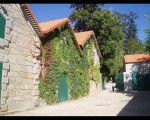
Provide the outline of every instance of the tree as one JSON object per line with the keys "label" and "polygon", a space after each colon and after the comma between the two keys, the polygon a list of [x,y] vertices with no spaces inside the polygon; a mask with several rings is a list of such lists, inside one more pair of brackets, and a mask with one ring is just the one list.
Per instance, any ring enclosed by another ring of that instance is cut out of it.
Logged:
{"label": "tree", "polygon": [[135,39],[131,38],[130,37],[126,47],[126,54],[143,54],[144,52],[144,45],[140,42],[142,41]]}
{"label": "tree", "polygon": [[[149,26],[147,26],[149,27],[144,30],[147,35],[147,37],[145,43],[145,52],[146,52],[150,53],[150,26]],[[146,18],[148,22],[148,25],[149,25],[150,21],[150,17],[147,13]]]}
{"label": "tree", "polygon": [[[95,8],[94,5],[89,7],[94,7],[93,8],[93,9],[91,8],[93,11],[89,14],[88,15],[86,11],[90,11],[89,10],[89,8],[82,8],[78,9],[79,4],[75,6],[75,9],[71,15],[68,17],[72,20],[71,21],[75,22],[75,28],[77,31],[90,30],[94,30],[101,52],[102,52],[103,60],[101,71],[104,75],[108,77],[110,75],[115,75],[118,70],[122,67],[123,49],[123,42],[124,34],[121,29],[122,27],[122,22],[113,14],[110,11],[106,10],[94,9]],[[84,12],[85,14],[83,14]],[[95,5],[96,7],[96,4]]]}
{"label": "tree", "polygon": [[134,12],[130,12],[127,14],[128,13],[122,14],[120,13],[115,11],[114,13],[123,23],[123,25],[122,30],[123,30],[125,34],[124,43],[124,54],[135,54],[144,53],[144,46],[140,40],[138,39],[137,34],[138,28],[137,30],[137,25],[135,24],[135,20],[140,17],[135,13]]}
{"label": "tree", "polygon": [[147,32],[147,37],[145,43],[145,52],[146,52],[150,53],[150,29],[145,29],[146,34]]}

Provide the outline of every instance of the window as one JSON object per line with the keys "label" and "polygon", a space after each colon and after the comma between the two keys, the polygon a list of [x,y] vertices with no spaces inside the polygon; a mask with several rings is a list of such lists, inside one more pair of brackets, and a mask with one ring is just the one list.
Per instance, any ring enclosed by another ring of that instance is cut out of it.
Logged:
{"label": "window", "polygon": [[6,20],[2,14],[0,12],[0,38],[4,39],[5,35],[5,30]]}

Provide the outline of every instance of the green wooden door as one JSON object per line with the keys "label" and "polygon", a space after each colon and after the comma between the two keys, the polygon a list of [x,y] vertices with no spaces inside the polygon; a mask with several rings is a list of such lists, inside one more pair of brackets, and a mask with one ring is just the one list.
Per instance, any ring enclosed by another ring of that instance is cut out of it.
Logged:
{"label": "green wooden door", "polygon": [[137,84],[137,80],[136,73],[133,73],[132,76],[132,88],[133,90],[137,90],[138,89],[137,86],[138,88]]}
{"label": "green wooden door", "polygon": [[5,36],[5,29],[6,21],[2,14],[0,12],[0,38],[4,38]]}
{"label": "green wooden door", "polygon": [[[1,104],[1,95],[2,83],[2,71],[3,65],[4,64],[0,63],[0,102]],[[1,106],[2,105],[0,105],[0,106]]]}
{"label": "green wooden door", "polygon": [[58,102],[60,102],[68,100],[68,88],[66,79],[66,75],[64,74],[62,74],[60,82],[60,85],[58,87]]}
{"label": "green wooden door", "polygon": [[132,89],[138,91],[150,91],[150,75],[148,74],[144,75],[133,73],[132,76]]}

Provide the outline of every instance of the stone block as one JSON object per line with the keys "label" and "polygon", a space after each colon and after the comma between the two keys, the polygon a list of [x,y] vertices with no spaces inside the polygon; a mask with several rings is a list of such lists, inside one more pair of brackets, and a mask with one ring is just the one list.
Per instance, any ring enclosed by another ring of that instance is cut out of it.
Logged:
{"label": "stone block", "polygon": [[26,59],[27,61],[32,62],[33,60],[32,56],[27,56]]}
{"label": "stone block", "polygon": [[38,85],[34,85],[35,90],[36,90],[40,89],[38,87]]}
{"label": "stone block", "polygon": [[17,96],[13,98],[15,99],[13,100],[17,101],[21,100],[21,96]]}
{"label": "stone block", "polygon": [[3,48],[4,48],[5,44],[5,40],[0,38],[0,47]]}
{"label": "stone block", "polygon": [[14,83],[16,82],[16,78],[14,77],[9,77],[9,84]]}
{"label": "stone block", "polygon": [[17,45],[14,43],[10,43],[9,46],[13,48],[17,48]]}
{"label": "stone block", "polygon": [[17,63],[17,60],[16,55],[11,55],[13,54],[9,55],[9,63]]}
{"label": "stone block", "polygon": [[35,79],[39,79],[39,74],[35,74],[34,77]]}
{"label": "stone block", "polygon": [[23,34],[19,34],[18,37],[19,39],[23,41],[27,41],[28,38],[24,35]]}
{"label": "stone block", "polygon": [[3,63],[3,69],[5,70],[9,70],[9,63]]}
{"label": "stone block", "polygon": [[2,91],[1,94],[2,97],[7,97],[8,95],[8,91]]}
{"label": "stone block", "polygon": [[40,68],[40,64],[37,63],[33,66],[38,69]]}
{"label": "stone block", "polygon": [[16,54],[21,55],[23,54],[23,51],[21,50],[16,49]]}
{"label": "stone block", "polygon": [[16,91],[14,90],[12,91],[11,89],[9,92],[9,97],[15,97],[16,95]]}
{"label": "stone block", "polygon": [[34,79],[33,82],[34,80],[34,85],[38,85],[39,84],[39,80]]}
{"label": "stone block", "polygon": [[[9,51],[8,50],[4,50],[4,52],[2,52],[6,55],[9,55]],[[6,48],[6,47],[5,46],[5,48]]]}
{"label": "stone block", "polygon": [[17,72],[9,71],[8,74],[9,77],[16,77],[17,76]]}
{"label": "stone block", "polygon": [[36,47],[35,52],[37,53],[41,53],[40,49],[37,49]]}
{"label": "stone block", "polygon": [[15,44],[16,44],[17,40],[17,37],[11,36],[11,42]]}
{"label": "stone block", "polygon": [[26,90],[26,94],[28,95],[32,95],[32,90]]}
{"label": "stone block", "polygon": [[6,27],[11,28],[12,28],[12,21],[10,20],[8,20],[6,24]]}
{"label": "stone block", "polygon": [[6,105],[1,105],[1,112],[4,112],[8,110],[8,106]]}
{"label": "stone block", "polygon": [[7,56],[4,57],[4,62],[7,63],[9,62],[9,57]]}
{"label": "stone block", "polygon": [[20,71],[20,65],[14,64],[10,64],[10,70],[12,71],[16,71],[16,72]]}
{"label": "stone block", "polygon": [[40,100],[39,99],[39,97],[38,96],[34,96],[34,101]]}
{"label": "stone block", "polygon": [[35,107],[39,106],[40,102],[39,104],[39,101],[35,101],[34,106]]}
{"label": "stone block", "polygon": [[29,79],[33,79],[34,77],[35,76],[31,73],[26,73],[25,75],[27,76],[25,78]]}
{"label": "stone block", "polygon": [[16,91],[16,96],[20,96],[25,95],[25,90],[20,90]]}
{"label": "stone block", "polygon": [[6,27],[6,31],[5,29],[6,34],[10,34],[10,28]]}
{"label": "stone block", "polygon": [[29,66],[25,66],[27,67],[27,71],[26,72],[32,73],[33,71],[33,67]]}
{"label": "stone block", "polygon": [[4,56],[2,55],[0,55],[0,62],[3,62],[4,60]]}
{"label": "stone block", "polygon": [[14,85],[12,84],[10,84],[7,86],[8,90],[13,90],[14,86],[13,88]]}
{"label": "stone block", "polygon": [[1,9],[0,8],[0,13],[3,14],[4,14],[4,11]]}
{"label": "stone block", "polygon": [[38,61],[35,57],[33,60],[33,63],[38,63]]}
{"label": "stone block", "polygon": [[30,66],[34,67],[32,66],[34,66],[33,62],[25,61],[25,65]]}
{"label": "stone block", "polygon": [[3,84],[8,84],[9,82],[9,81],[8,77],[3,77],[2,81],[3,79]]}
{"label": "stone block", "polygon": [[19,36],[17,35],[19,34],[15,31],[11,31],[10,34],[11,35],[15,37]]}
{"label": "stone block", "polygon": [[19,32],[17,33],[22,33],[22,29],[16,26],[14,26],[14,31]]}
{"label": "stone block", "polygon": [[26,95],[22,95],[24,96],[21,96],[22,101],[23,100],[27,100],[28,96]]}
{"label": "stone block", "polygon": [[8,74],[8,70],[3,70],[3,73],[2,73],[5,78]]}
{"label": "stone block", "polygon": [[21,77],[16,77],[16,83],[19,84],[21,83],[22,79]]}
{"label": "stone block", "polygon": [[12,103],[16,102],[14,101],[14,97],[10,97],[9,95],[9,98],[7,100],[7,104]]}
{"label": "stone block", "polygon": [[20,88],[21,90],[25,90],[25,85],[24,84],[20,84]]}
{"label": "stone block", "polygon": [[5,40],[4,42],[4,46],[7,47],[9,46],[9,41]]}
{"label": "stone block", "polygon": [[6,104],[6,96],[5,98],[1,98],[1,103],[2,105]]}
{"label": "stone block", "polygon": [[40,74],[40,69],[34,68],[33,71],[34,74]]}
{"label": "stone block", "polygon": [[34,90],[33,92],[33,96],[38,96],[39,94],[39,90]]}
{"label": "stone block", "polygon": [[9,43],[11,40],[11,36],[7,34],[6,34],[5,38]]}
{"label": "stone block", "polygon": [[2,84],[2,89],[3,91],[7,90],[7,84]]}

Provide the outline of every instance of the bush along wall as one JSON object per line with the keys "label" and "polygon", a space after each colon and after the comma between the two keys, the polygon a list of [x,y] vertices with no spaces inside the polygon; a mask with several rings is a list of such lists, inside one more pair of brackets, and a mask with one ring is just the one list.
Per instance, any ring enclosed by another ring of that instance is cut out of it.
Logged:
{"label": "bush along wall", "polygon": [[[43,67],[42,74],[40,80],[39,86],[40,92],[40,97],[44,99],[49,104],[55,103],[58,101],[57,94],[58,87],[60,84],[60,79],[63,72],[66,75],[67,79],[68,89],[69,87],[69,93],[70,99],[76,99],[80,97],[88,95],[90,83],[89,70],[92,63],[92,56],[94,56],[89,54],[92,49],[91,42],[92,39],[90,38],[84,47],[83,52],[83,56],[80,56],[80,55],[77,49],[76,44],[77,44],[68,24],[66,24],[56,29],[47,35],[42,41],[42,59]],[[90,58],[87,56],[91,56]]]}

